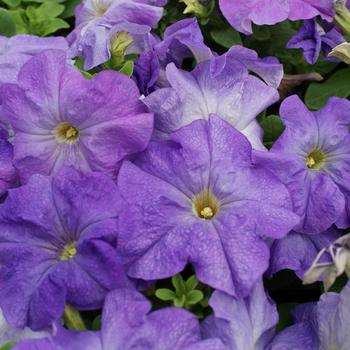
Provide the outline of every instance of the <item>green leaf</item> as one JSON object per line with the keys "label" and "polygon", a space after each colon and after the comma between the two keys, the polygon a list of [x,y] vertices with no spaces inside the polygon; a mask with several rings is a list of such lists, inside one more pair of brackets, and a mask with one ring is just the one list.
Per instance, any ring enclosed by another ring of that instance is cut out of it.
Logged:
{"label": "green leaf", "polygon": [[165,288],[161,288],[161,289],[156,290],[155,294],[157,298],[161,299],[159,300],[167,301],[176,299],[177,296],[176,296],[175,292],[169,289]]}
{"label": "green leaf", "polygon": [[180,274],[176,274],[178,275],[173,276],[171,280],[174,287],[176,291],[176,294],[179,296],[185,293],[186,289],[185,288],[185,284],[181,275]]}
{"label": "green leaf", "polygon": [[25,34],[29,32],[27,23],[26,22],[27,16],[26,18],[25,11],[26,10],[20,9],[16,10],[10,10],[11,15],[15,23],[16,27],[16,34]]}
{"label": "green leaf", "polygon": [[184,307],[185,303],[186,300],[185,295],[180,296],[182,297],[176,297],[173,302],[174,302],[174,304],[175,306],[180,308]]}
{"label": "green leaf", "polygon": [[195,275],[192,276],[188,279],[186,280],[185,285],[186,291],[188,292],[195,289],[197,286],[199,282],[198,281]]}
{"label": "green leaf", "polygon": [[210,31],[210,35],[213,40],[218,44],[226,48],[230,48],[235,45],[241,45],[242,41],[240,36],[238,32],[233,29],[234,28],[228,27],[230,28],[223,29],[219,29]]}
{"label": "green leaf", "polygon": [[64,10],[64,5],[59,4],[52,1],[47,1],[38,6],[39,7],[29,6],[26,10],[26,11],[28,18],[32,21],[43,21],[49,18],[55,18],[61,14]]}
{"label": "green leaf", "polygon": [[0,345],[0,350],[8,350],[12,348],[16,343],[14,341],[10,341],[2,345]]}
{"label": "green leaf", "polygon": [[14,20],[9,11],[3,8],[0,8],[0,35],[6,36],[8,37],[12,36],[16,34],[16,25]]}
{"label": "green leaf", "polygon": [[133,73],[134,66],[134,62],[132,61],[126,61],[123,66],[119,71],[120,72],[128,76],[129,77],[131,77]]}
{"label": "green leaf", "polygon": [[253,32],[254,38],[258,40],[262,40],[262,41],[270,39],[271,35],[271,33],[269,29],[269,26],[262,26],[254,25]]}
{"label": "green leaf", "polygon": [[66,18],[73,17],[74,15],[74,11],[77,5],[80,4],[81,0],[68,0],[66,1],[65,2],[65,9],[62,13],[61,16],[62,18]]}
{"label": "green leaf", "polygon": [[60,29],[69,28],[69,24],[67,22],[60,18],[54,18],[46,21],[42,22],[43,24],[41,34],[42,36],[46,36],[50,34],[54,33]]}
{"label": "green leaf", "polygon": [[330,96],[336,96],[344,98],[349,97],[350,93],[350,68],[346,68],[335,72],[328,80],[323,83],[314,83],[310,84],[306,92],[305,98],[305,102],[309,108],[316,110],[322,108],[325,104]]}
{"label": "green leaf", "polygon": [[2,0],[2,2],[4,2],[7,6],[11,7],[15,7],[19,6],[19,5],[21,2],[21,0]]}
{"label": "green leaf", "polygon": [[191,305],[195,304],[199,302],[203,299],[204,295],[201,291],[197,290],[192,290],[186,294],[186,302]]}
{"label": "green leaf", "polygon": [[285,126],[284,125],[279,117],[275,115],[271,115],[266,117],[265,118],[264,116],[260,122],[260,124],[264,131],[264,142],[266,146],[271,146],[279,137],[284,130]]}

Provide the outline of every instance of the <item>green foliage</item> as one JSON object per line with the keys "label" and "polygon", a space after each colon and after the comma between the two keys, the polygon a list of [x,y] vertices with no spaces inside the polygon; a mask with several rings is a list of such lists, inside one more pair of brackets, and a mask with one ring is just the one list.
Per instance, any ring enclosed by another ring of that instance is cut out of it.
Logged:
{"label": "green foliage", "polygon": [[306,92],[305,98],[305,102],[309,108],[314,109],[318,109],[324,106],[330,96],[336,96],[346,98],[350,96],[350,68],[345,68],[338,71],[332,75],[329,79],[322,83],[314,83],[310,84]]}
{"label": "green foliage", "polygon": [[272,146],[272,145],[279,137],[284,130],[284,126],[280,118],[276,115],[271,115],[267,116],[263,116],[260,120],[260,124],[264,131],[264,145],[269,148]]}
{"label": "green foliage", "polygon": [[10,11],[6,10],[7,9],[0,8],[0,35],[6,36],[8,37],[12,36],[16,34],[16,24],[12,16]]}
{"label": "green foliage", "polygon": [[218,44],[228,49],[235,45],[241,45],[242,41],[239,33],[232,28],[230,26],[229,28],[223,29],[213,29],[210,33],[211,38]]}
{"label": "green foliage", "polygon": [[178,274],[173,276],[171,280],[172,284],[176,291],[171,290],[167,288],[163,288],[157,289],[155,294],[160,300],[167,301],[171,301],[174,306],[187,309],[191,309],[195,305],[199,303],[203,300],[204,296],[203,292],[196,289],[199,283],[194,275],[185,281],[183,280],[182,275]]}
{"label": "green foliage", "polygon": [[71,26],[64,20],[74,15],[74,7],[81,1],[77,0],[1,0],[4,5],[0,10],[0,35],[11,36],[18,34],[29,34],[41,36],[47,36],[57,32],[58,31],[67,29]]}
{"label": "green foliage", "polygon": [[69,28],[69,24],[62,19],[57,17],[64,11],[64,5],[59,4],[52,1],[47,1],[37,6],[29,6],[26,10],[26,14],[29,20],[29,24],[28,28],[31,34],[42,36],[46,36],[56,32],[60,29]]}

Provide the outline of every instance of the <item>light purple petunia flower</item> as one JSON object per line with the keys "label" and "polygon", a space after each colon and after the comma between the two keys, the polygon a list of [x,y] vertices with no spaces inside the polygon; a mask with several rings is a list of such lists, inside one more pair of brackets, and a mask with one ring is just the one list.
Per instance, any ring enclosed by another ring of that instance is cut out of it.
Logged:
{"label": "light purple petunia flower", "polygon": [[280,178],[282,182],[286,184],[291,193],[295,212],[302,217],[300,224],[294,229],[307,234],[321,233],[335,224],[340,228],[345,228],[349,226],[350,203],[349,199],[350,169],[350,136],[349,132],[350,114],[350,104],[348,100],[334,97],[329,100],[325,107],[316,112],[310,112],[298,96],[292,96],[283,101],[280,111],[281,117],[287,128],[273,146],[269,152],[255,152],[256,161],[264,168],[273,169],[273,173]]}
{"label": "light purple petunia flower", "polygon": [[0,89],[0,94],[2,101],[2,114],[11,125],[14,131],[14,165],[18,170],[21,180],[26,182],[33,173],[48,175],[56,173],[62,166],[71,165],[82,171],[100,171],[115,177],[120,161],[127,155],[143,150],[147,145],[153,130],[153,115],[145,112],[146,108],[139,100],[139,92],[134,82],[125,75],[114,71],[105,71],[98,74],[91,80],[86,79],[78,70],[65,62],[65,52],[57,50],[50,50],[36,56],[26,63],[21,70],[17,84],[3,84]]}
{"label": "light purple petunia flower", "polygon": [[50,37],[46,38],[29,35],[24,35],[17,35],[10,38],[0,36],[0,83],[15,83],[19,72],[22,66],[33,56],[43,51],[50,49],[59,49],[64,51],[68,51],[68,44],[64,37]]}
{"label": "light purple petunia flower", "polygon": [[249,296],[243,299],[236,299],[222,292],[215,291],[210,299],[209,304],[214,309],[214,315],[210,316],[203,321],[202,326],[202,333],[204,338],[219,338],[226,346],[228,350],[265,350],[275,334],[275,328],[278,322],[278,313],[275,305],[266,294],[261,280],[256,283]]}
{"label": "light purple petunia flower", "polygon": [[117,222],[119,197],[117,188],[110,178],[100,173],[81,174],[72,168],[63,168],[54,178],[35,174],[27,184],[17,189],[10,190],[7,198],[0,208],[0,305],[7,320],[14,327],[22,328],[27,325],[36,330],[45,328],[62,316],[66,302],[80,309],[95,309],[101,306],[108,291],[125,286],[126,280],[123,267],[116,252]]}
{"label": "light purple petunia flower", "polygon": [[273,241],[270,251],[271,251],[270,265],[268,271],[270,275],[284,269],[288,269],[293,270],[300,279],[302,279],[304,274],[309,268],[321,249],[328,247],[333,241],[340,237],[341,233],[336,228],[332,228],[320,234],[313,235],[300,233],[292,231],[285,237],[279,240]]}
{"label": "light purple petunia flower", "polygon": [[292,37],[287,44],[287,48],[302,48],[304,56],[307,62],[311,64],[315,64],[318,59],[320,54],[322,50],[326,58],[332,49],[345,41],[341,33],[334,27],[325,33],[325,31],[320,24],[317,23],[315,19],[305,20],[303,26],[299,30],[297,34]]}
{"label": "light purple petunia flower", "polygon": [[97,332],[90,331],[80,332],[67,331],[61,327],[57,328],[55,336],[42,340],[26,341],[15,346],[12,350],[61,350],[65,349],[84,350],[131,350],[135,349],[154,350],[226,350],[222,343],[217,339],[209,339],[201,342],[200,328],[196,317],[187,311],[177,308],[165,308],[151,313],[151,303],[142,295],[134,291],[126,289],[120,289],[110,293],[106,298],[102,314],[101,331]]}
{"label": "light purple petunia flower", "polygon": [[157,88],[169,86],[166,78],[165,69],[169,63],[175,63],[176,67],[181,67],[184,59],[189,58],[194,58],[197,63],[211,59],[213,55],[209,47],[205,45],[203,36],[197,21],[195,18],[190,18],[179,21],[167,27],[164,33],[164,38],[162,41],[158,38],[154,36],[149,38],[149,49],[143,51],[138,59],[135,63],[134,76],[142,93],[146,95]]}
{"label": "light purple petunia flower", "polygon": [[154,1],[144,0],[84,0],[76,9],[76,27],[72,33],[67,37],[70,44],[70,57],[82,56],[85,60],[85,69],[89,69],[109,60],[111,53],[111,47],[116,40],[122,40],[115,34],[120,33],[127,34],[128,38],[127,40],[131,39],[135,44],[129,48],[129,53],[139,53],[139,45],[143,49],[142,42],[147,40],[147,34],[150,30],[161,18],[163,11],[161,7],[155,6]]}
{"label": "light purple petunia flower", "polygon": [[161,42],[157,37],[150,37],[150,49],[142,52],[135,65],[134,76],[142,93],[146,95],[159,88],[168,87],[172,84],[167,79],[166,68],[169,63],[173,63],[180,69],[185,58],[193,58],[197,64],[211,59],[210,67],[211,79],[215,79],[217,75],[224,69],[228,63],[246,67],[249,70],[253,72],[269,85],[277,88],[282,80],[283,74],[283,67],[275,57],[259,58],[255,51],[246,48],[238,45],[234,46],[226,53],[220,56],[214,52],[204,43],[204,39],[196,18],[180,20],[167,28],[164,33],[164,38]]}
{"label": "light purple petunia flower", "polygon": [[[207,119],[211,113],[217,114],[243,133],[256,149],[264,149],[262,142],[262,130],[256,119],[257,115],[280,98],[275,87],[269,86],[257,77],[250,75],[246,65],[251,64],[252,68],[259,71],[262,67],[255,61],[248,61],[243,63],[233,57],[232,53],[227,54],[229,55],[202,62],[191,72],[184,71],[177,68],[173,63],[168,65],[166,69],[166,77],[171,87],[157,90],[142,100],[155,115],[155,129],[160,135],[169,133],[198,119]],[[238,48],[238,55],[246,52],[244,48]]]}
{"label": "light purple petunia flower", "polygon": [[252,34],[252,23],[259,25],[272,25],[283,21],[287,19],[294,20],[308,19],[316,17],[319,15],[324,19],[330,22],[335,14],[333,0],[248,0],[220,0],[219,3],[221,11],[231,25],[237,30],[245,34]]}
{"label": "light purple petunia flower", "polygon": [[281,183],[268,171],[255,169],[251,163],[251,147],[247,139],[229,124],[220,118],[212,115],[208,121],[199,120],[171,134],[169,141],[153,142],[134,164],[126,161],[121,168],[118,179],[119,189],[126,203],[120,216],[118,246],[128,265],[128,273],[131,277],[149,280],[169,277],[183,270],[187,263],[191,263],[196,271],[196,276],[204,283],[235,296],[245,296],[268,267],[269,249],[263,238],[268,237],[281,238],[299,222],[299,218],[290,211],[291,205],[289,193]]}
{"label": "light purple petunia flower", "polygon": [[287,328],[278,334],[270,346],[265,350],[321,350],[338,349],[343,350],[350,349],[350,336],[349,332],[350,320],[350,284],[348,283],[339,294],[335,293],[327,293],[322,295],[320,301],[316,304],[312,303],[298,306],[294,312],[294,317],[297,323],[293,326]]}
{"label": "light purple petunia flower", "polygon": [[8,133],[0,124],[0,197],[10,188],[14,187],[17,183],[18,179],[17,178],[17,173],[13,165],[13,148],[12,144],[8,140]]}

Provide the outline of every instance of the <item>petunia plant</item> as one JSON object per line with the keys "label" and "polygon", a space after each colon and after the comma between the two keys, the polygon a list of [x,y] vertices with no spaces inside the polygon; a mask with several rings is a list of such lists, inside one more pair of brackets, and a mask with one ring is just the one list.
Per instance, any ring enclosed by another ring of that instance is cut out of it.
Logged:
{"label": "petunia plant", "polygon": [[350,43],[350,0],[0,0],[0,350],[349,350],[350,300]]}

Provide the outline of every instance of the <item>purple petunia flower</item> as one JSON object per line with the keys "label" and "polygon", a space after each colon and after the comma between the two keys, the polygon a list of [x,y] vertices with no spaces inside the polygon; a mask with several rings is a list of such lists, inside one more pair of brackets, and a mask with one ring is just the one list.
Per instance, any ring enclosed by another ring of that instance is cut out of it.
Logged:
{"label": "purple petunia flower", "polygon": [[142,52],[135,64],[134,76],[142,93],[146,95],[157,88],[161,87],[170,86],[166,79],[165,68],[170,63],[175,63],[176,67],[181,67],[184,59],[194,57],[197,63],[211,59],[213,55],[210,49],[205,45],[203,36],[197,21],[195,18],[190,18],[179,21],[169,26],[164,33],[164,38],[161,42],[157,37],[153,36],[149,38],[149,43],[150,47],[146,50]]}
{"label": "purple petunia flower", "polygon": [[106,298],[103,310],[101,331],[97,332],[88,331],[84,332],[74,332],[58,327],[54,336],[43,340],[33,340],[23,342],[14,347],[13,350],[61,350],[65,349],[84,350],[130,350],[134,349],[151,350],[225,350],[223,344],[217,339],[201,340],[199,324],[195,316],[182,309],[174,308],[165,308],[151,313],[151,303],[142,295],[135,291],[124,289],[120,289],[110,293]]}
{"label": "purple petunia flower", "polygon": [[308,19],[316,17],[319,15],[324,19],[330,22],[335,14],[333,0],[247,0],[220,0],[219,3],[221,11],[231,25],[237,30],[245,34],[252,34],[252,23],[259,25],[272,25],[283,21],[287,19],[294,20]]}
{"label": "purple petunia flower", "polygon": [[286,126],[285,130],[269,152],[255,152],[256,160],[261,166],[270,169],[286,184],[292,196],[295,212],[303,218],[300,223],[295,229],[296,231],[310,234],[323,232],[335,224],[340,228],[345,228],[349,226],[350,203],[349,199],[350,169],[350,136],[349,132],[350,114],[350,103],[347,99],[331,98],[323,109],[311,113],[297,96],[292,96],[283,101],[280,111],[281,117]]}
{"label": "purple petunia flower", "polygon": [[[251,65],[253,69],[265,71],[253,60],[242,63],[233,57],[234,51],[225,56],[216,58],[212,61],[206,61],[198,64],[192,72],[187,72],[179,69],[173,64],[169,64],[166,69],[166,76],[171,87],[157,90],[142,100],[155,115],[155,129],[158,134],[167,134],[198,119],[207,119],[211,113],[218,115],[241,131],[250,141],[255,149],[264,149],[262,142],[262,130],[256,119],[257,115],[280,98],[275,87],[269,86],[257,77],[250,75],[246,65]],[[238,48],[238,55],[246,53],[244,48]]]}
{"label": "purple petunia flower", "polygon": [[334,27],[327,32],[317,23],[315,19],[305,20],[303,26],[299,30],[297,34],[292,37],[287,44],[287,48],[302,48],[304,56],[307,62],[311,64],[315,64],[322,50],[326,58],[332,49],[345,41],[341,33]]}
{"label": "purple petunia flower", "polygon": [[161,7],[155,6],[154,1],[146,0],[123,0],[119,1],[109,0],[84,0],[76,9],[76,29],[67,37],[70,44],[70,57],[82,56],[85,60],[85,69],[89,69],[109,60],[111,53],[111,46],[118,44],[113,42],[122,40],[115,33],[122,33],[124,37],[124,42],[119,44],[125,44],[125,34],[128,40],[134,41],[134,46],[129,49],[129,53],[137,53],[136,46],[140,45],[142,41],[146,40],[147,34],[150,30],[161,18],[163,11]]}
{"label": "purple petunia flower", "polygon": [[14,187],[17,183],[17,173],[12,163],[13,159],[13,147],[8,140],[8,132],[0,126],[0,197],[10,188]]}
{"label": "purple petunia flower", "polygon": [[335,240],[340,237],[341,233],[336,228],[332,228],[324,232],[316,235],[304,234],[292,231],[285,237],[279,240],[272,241],[271,250],[271,257],[270,261],[269,274],[275,273],[283,269],[288,269],[293,270],[300,279],[302,279],[304,274],[310,267],[320,250],[327,247]]}
{"label": "purple petunia flower", "polygon": [[253,72],[269,85],[277,88],[282,80],[283,74],[283,67],[276,58],[272,57],[263,58],[259,58],[255,51],[246,48],[238,45],[234,46],[226,53],[220,56],[211,51],[209,47],[205,45],[202,33],[196,19],[192,18],[179,21],[167,28],[164,33],[164,39],[161,41],[155,37],[150,37],[150,49],[142,52],[135,65],[134,77],[137,82],[141,92],[146,95],[159,88],[168,87],[172,84],[167,79],[166,68],[169,63],[173,63],[180,69],[185,58],[194,58],[197,64],[211,59],[210,67],[211,79],[216,79],[216,76],[225,68],[227,64],[242,66]]}
{"label": "purple petunia flower", "polygon": [[209,303],[214,311],[214,315],[208,317],[202,324],[202,333],[205,338],[220,338],[228,350],[265,350],[275,334],[274,330],[278,322],[278,313],[275,304],[269,299],[264,290],[262,281],[258,281],[252,290],[251,294],[244,299],[236,299],[222,292],[215,291],[210,299]]}
{"label": "purple petunia flower", "polygon": [[28,35],[17,35],[10,38],[0,36],[0,83],[15,83],[19,72],[22,66],[33,56],[43,51],[50,49],[59,49],[64,51],[68,51],[68,44],[64,37],[51,37],[45,38]]}
{"label": "purple petunia flower", "polygon": [[134,164],[126,162],[122,165],[118,179],[119,188],[126,204],[120,215],[118,246],[128,265],[128,273],[130,277],[151,280],[169,277],[183,270],[187,263],[191,263],[195,269],[197,277],[204,283],[235,296],[245,296],[268,267],[269,252],[267,244],[263,241],[264,237],[281,238],[298,223],[299,218],[290,211],[291,205],[289,193],[285,188],[270,172],[256,169],[251,165],[251,147],[247,139],[229,124],[220,118],[212,115],[208,121],[199,120],[171,134],[169,141],[153,142]]}
{"label": "purple petunia flower", "polygon": [[14,327],[22,328],[27,325],[36,330],[45,328],[62,315],[66,302],[80,309],[95,309],[101,306],[105,296],[109,291],[126,285],[126,277],[116,251],[117,221],[119,198],[117,188],[109,177],[99,173],[82,174],[71,168],[64,168],[53,178],[35,174],[27,184],[17,189],[10,190],[7,198],[0,208],[0,301],[0,305],[7,320]]}
{"label": "purple petunia flower", "polygon": [[26,63],[21,70],[17,84],[3,84],[0,89],[0,94],[2,101],[2,114],[14,129],[14,164],[18,171],[22,181],[26,182],[33,173],[48,175],[56,173],[63,165],[71,165],[82,171],[100,171],[115,177],[120,161],[127,155],[143,150],[147,145],[153,129],[153,115],[145,112],[146,108],[139,100],[139,93],[135,83],[126,76],[118,72],[106,71],[99,73],[91,80],[86,79],[79,71],[65,62],[65,55],[63,51],[50,50],[36,56]]}
{"label": "purple petunia flower", "polygon": [[350,336],[349,332],[350,318],[349,306],[350,302],[350,283],[342,290],[340,294],[334,293],[327,293],[323,295],[318,303],[310,303],[298,306],[294,312],[294,318],[297,323],[293,326],[287,328],[278,334],[270,346],[266,350],[294,350],[298,349],[311,350],[319,350],[338,349],[345,350],[350,348]]}

